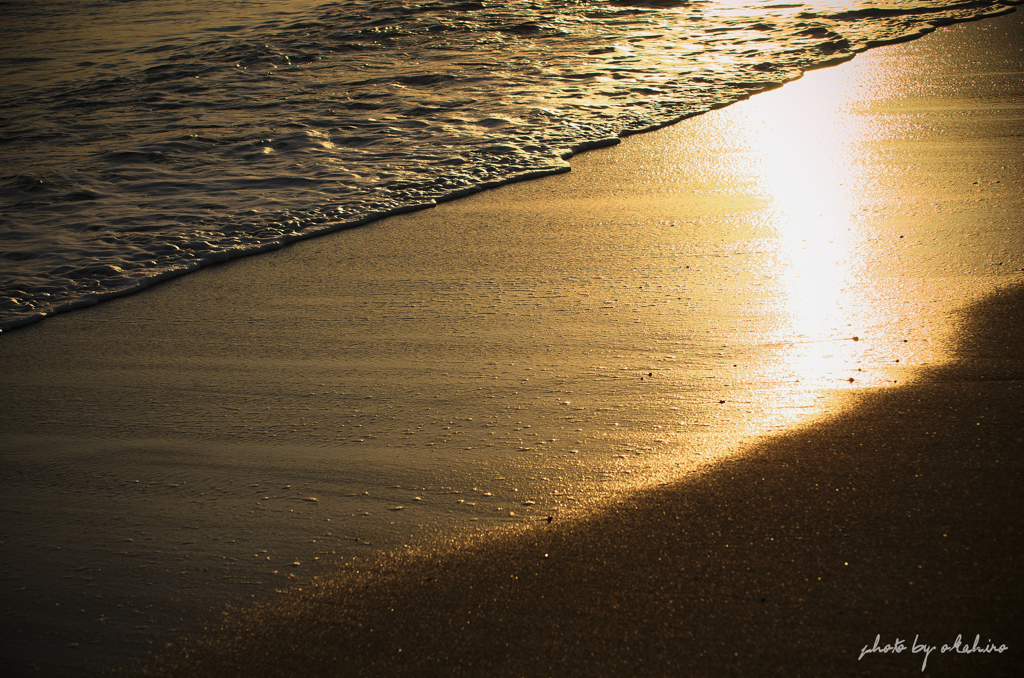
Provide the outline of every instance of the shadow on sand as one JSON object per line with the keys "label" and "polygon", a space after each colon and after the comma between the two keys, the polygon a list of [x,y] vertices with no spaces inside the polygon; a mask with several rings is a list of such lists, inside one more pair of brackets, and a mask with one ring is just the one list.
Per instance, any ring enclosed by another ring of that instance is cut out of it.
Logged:
{"label": "shadow on sand", "polygon": [[[630,495],[595,516],[562,524],[543,524],[443,553],[404,556],[358,570],[343,571],[335,581],[231,618],[224,629],[184,643],[152,663],[132,669],[148,675],[238,676],[448,676],[921,675],[1010,675],[1018,675],[1024,632],[1020,501],[1024,423],[1024,287],[1016,287],[965,310],[955,363],[923,372],[908,386],[855,392],[845,414],[765,441],[743,456],[677,483]],[[978,634],[980,648],[1007,646],[1005,652],[941,652],[960,637],[969,649]],[[865,653],[880,633],[880,648],[902,641],[905,651]]]}

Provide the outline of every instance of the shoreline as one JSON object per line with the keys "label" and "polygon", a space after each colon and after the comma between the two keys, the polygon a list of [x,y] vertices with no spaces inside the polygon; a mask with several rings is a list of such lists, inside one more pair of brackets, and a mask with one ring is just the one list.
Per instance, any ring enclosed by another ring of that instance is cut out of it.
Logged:
{"label": "shoreline", "polygon": [[427,203],[404,205],[385,212],[367,214],[356,219],[311,228],[302,233],[285,235],[279,239],[243,249],[220,250],[210,255],[178,264],[171,268],[116,289],[60,303],[31,314],[0,321],[0,338],[4,333],[40,322],[50,317],[139,293],[159,284],[215,265],[281,249],[289,245],[368,225],[404,214],[435,208],[439,205],[501,187],[571,172],[570,159],[591,151],[617,145],[624,139],[660,130],[698,116],[748,100],[753,96],[774,90],[800,79],[808,73],[841,65],[872,49],[918,40],[943,27],[993,19],[1014,13],[1023,0],[1003,0],[1005,7],[986,16],[961,19],[936,20],[921,28],[921,32],[887,40],[868,41],[847,55],[815,64],[801,71],[796,78],[763,85],[758,89],[748,89],[745,94],[734,100],[664,120],[652,122],[643,128],[621,130],[616,136],[582,142],[566,150],[558,158],[565,164],[531,170],[496,181],[487,182],[458,190]]}
{"label": "shoreline", "polygon": [[[1017,456],[1024,444],[1024,366],[1016,351],[1023,324],[1024,290],[1017,280],[960,312],[950,364],[917,366],[909,384],[840,393],[824,418],[749,446],[741,457],[719,460],[675,483],[627,494],[593,515],[491,536],[462,548],[386,557],[374,565],[344,565],[334,578],[231,617],[222,631],[194,638],[139,668],[138,675],[329,675],[342,665],[347,675],[772,675],[1013,674],[1023,652],[1013,640],[1021,635],[1020,519],[1015,498],[1024,471]],[[959,644],[958,633],[988,649],[1008,647],[1006,651],[970,654],[946,650]],[[881,647],[907,645],[903,651],[871,652],[876,637]]]}
{"label": "shoreline", "polygon": [[[676,638],[625,600],[652,592],[615,588],[639,557],[655,581],[670,580],[648,548],[678,540],[715,551],[696,567],[740,620],[753,617],[712,569],[725,547],[694,532],[646,529],[662,518],[658,502],[698,501],[725,526],[731,516],[715,497],[736,492],[729,474],[754,473],[735,451],[768,450],[780,431],[794,465],[772,481],[818,479],[795,455],[792,440],[829,431],[838,446],[863,423],[879,443],[947,407],[993,406],[1004,443],[1019,433],[1005,410],[1018,402],[1014,331],[967,344],[994,349],[971,356],[976,374],[934,368],[965,350],[949,312],[1017,284],[1024,264],[1019,163],[1019,79],[991,73],[999,53],[973,60],[959,49],[986,49],[986,32],[1022,28],[1004,17],[887,49],[779,90],[579,158],[580,171],[516,185],[207,271],[83,314],[58,317],[5,338],[2,459],[11,479],[2,509],[16,518],[3,536],[10,651],[31,634],[54,671],[85,671],[78,648],[95,642],[116,654],[182,633],[227,590],[286,590],[365,549],[403,552],[418,535],[476,533],[488,525],[519,525],[527,536],[493,538],[435,563],[431,552],[406,576],[382,573],[368,583],[410,612],[391,640],[434,643],[415,631],[430,616],[465,660],[490,661],[450,617],[466,589],[452,562],[508,603],[491,609],[496,637],[514,609],[516,656],[529,665],[534,618],[521,589],[500,588],[509,570],[489,569],[494,558],[521,569],[530,586],[554,586],[546,637],[569,657],[588,645],[565,629],[583,614],[583,631],[613,632],[602,620],[622,619],[662,643]],[[549,546],[593,556],[558,561],[562,578],[536,583],[533,545]],[[576,521],[590,501],[607,501],[615,487],[651,487],[684,475],[694,486],[620,495],[613,510]],[[748,532],[767,534],[781,483],[762,498],[762,510],[744,514]],[[415,573],[429,570],[456,600],[432,609]],[[819,109],[804,96],[833,97],[835,83],[853,92],[848,103]],[[371,596],[344,624],[384,619]],[[300,604],[281,613],[315,624],[326,613]],[[840,428],[790,428],[807,418],[840,417]],[[672,608],[663,623],[689,631],[701,625]],[[383,640],[374,653],[353,655],[380,662],[396,647]],[[729,668],[722,654],[714,663],[693,657],[693,670]],[[723,617],[690,594],[679,591],[696,612]],[[828,618],[828,598],[820,598],[805,620]],[[922,437],[908,442],[911,466],[922,462]],[[794,549],[815,537],[801,530],[783,535]],[[933,86],[958,96],[935,111]],[[787,598],[774,608],[799,619],[801,607]],[[990,330],[1015,305],[985,314]],[[887,402],[914,414],[893,423]],[[952,459],[942,482],[962,480]],[[261,302],[249,291],[254,284],[273,293]],[[977,381],[985,400],[963,399]],[[582,612],[571,602],[600,599]],[[871,518],[869,502],[853,508]]]}

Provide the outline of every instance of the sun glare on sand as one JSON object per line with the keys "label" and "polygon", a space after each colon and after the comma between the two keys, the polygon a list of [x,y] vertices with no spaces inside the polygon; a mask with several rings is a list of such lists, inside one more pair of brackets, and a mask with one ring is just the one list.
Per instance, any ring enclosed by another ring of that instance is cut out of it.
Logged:
{"label": "sun glare on sand", "polygon": [[826,386],[851,378],[865,386],[892,383],[891,375],[883,370],[867,370],[859,367],[876,360],[877,344],[864,341],[898,325],[901,311],[892,301],[891,281],[878,271],[881,220],[872,217],[881,200],[893,200],[892,194],[884,195],[884,177],[877,176],[876,141],[895,135],[878,116],[866,112],[869,103],[884,91],[893,75],[878,67],[855,78],[815,72],[785,86],[784,91],[756,97],[734,109],[740,120],[736,126],[746,152],[737,156],[770,203],[767,213],[781,265],[778,278],[783,291],[778,300],[776,332],[779,341],[791,343],[787,366],[797,377]]}

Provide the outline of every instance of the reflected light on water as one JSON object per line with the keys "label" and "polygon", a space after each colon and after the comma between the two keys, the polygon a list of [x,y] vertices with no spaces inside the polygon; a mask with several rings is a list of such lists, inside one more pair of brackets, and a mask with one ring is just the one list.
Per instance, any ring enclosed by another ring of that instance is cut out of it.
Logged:
{"label": "reflected light on water", "polygon": [[764,215],[775,235],[779,266],[776,279],[781,291],[776,312],[775,341],[786,348],[785,369],[807,386],[828,387],[850,382],[885,383],[887,375],[876,373],[873,377],[861,367],[868,359],[869,344],[860,340],[873,329],[892,324],[887,305],[868,301],[879,296],[867,290],[880,282],[861,277],[874,251],[868,246],[870,226],[860,216],[868,212],[869,187],[875,180],[870,169],[871,141],[879,135],[871,116],[859,113],[859,105],[872,95],[874,78],[821,77],[816,73],[785,87],[783,92],[756,97],[737,109],[752,165],[758,190],[771,202]]}

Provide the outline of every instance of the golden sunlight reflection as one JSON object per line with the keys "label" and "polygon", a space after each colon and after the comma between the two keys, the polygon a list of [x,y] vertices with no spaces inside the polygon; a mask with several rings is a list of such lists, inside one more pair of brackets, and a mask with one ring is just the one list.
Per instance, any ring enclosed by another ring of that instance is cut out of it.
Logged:
{"label": "golden sunlight reflection", "polygon": [[880,369],[879,335],[897,325],[896,310],[887,300],[886,282],[870,272],[878,255],[876,226],[868,217],[877,198],[876,141],[888,133],[866,107],[888,75],[862,69],[858,78],[815,72],[777,92],[753,98],[735,110],[738,129],[748,150],[746,171],[752,173],[758,190],[770,203],[764,213],[775,236],[779,268],[775,277],[780,289],[773,340],[785,350],[785,373],[774,378],[792,378],[811,388],[894,383],[892,370]]}
{"label": "golden sunlight reflection", "polygon": [[[627,258],[629,269],[612,270],[608,280],[629,281],[609,288],[602,314],[614,313],[612,302],[632,304],[639,335],[623,335],[619,327],[595,325],[593,335],[616,336],[616,345],[652,346],[644,362],[627,363],[625,353],[615,348],[620,371],[637,365],[667,387],[665,400],[648,399],[650,421],[665,426],[665,445],[677,433],[687,451],[698,450],[702,460],[737,449],[734,441],[784,428],[834,410],[851,388],[899,386],[920,373],[918,367],[945,362],[956,331],[949,315],[985,286],[970,270],[952,223],[932,208],[935,202],[961,200],[934,176],[935,162],[923,156],[920,128],[932,113],[922,110],[905,74],[907,53],[880,48],[836,68],[811,72],[800,80],[650,135],[632,138],[615,152],[575,158],[574,173],[552,181],[580,181],[560,209],[581,222],[643,224],[645,229],[623,229],[621,242],[609,228],[570,232],[590,249],[644,252],[642,266]],[[645,191],[638,196],[619,189],[623,170]],[[651,305],[652,295],[662,288],[667,304]]]}
{"label": "golden sunlight reflection", "polygon": [[[859,131],[856,122],[828,105],[835,101],[834,93],[822,88],[795,87],[783,97],[763,97],[745,109],[750,121],[745,127],[759,148],[759,157],[772,160],[759,177],[761,188],[773,201],[770,217],[777,235],[779,252],[786,262],[782,276],[786,293],[783,299],[782,315],[786,321],[779,329],[799,345],[833,341],[850,333],[843,330],[843,310],[853,244],[851,216],[855,210],[859,166],[852,156]],[[804,364],[796,371],[801,374],[822,370],[823,365]],[[829,110],[831,115],[807,117],[803,112]],[[820,351],[810,349],[801,362],[813,361]]]}

